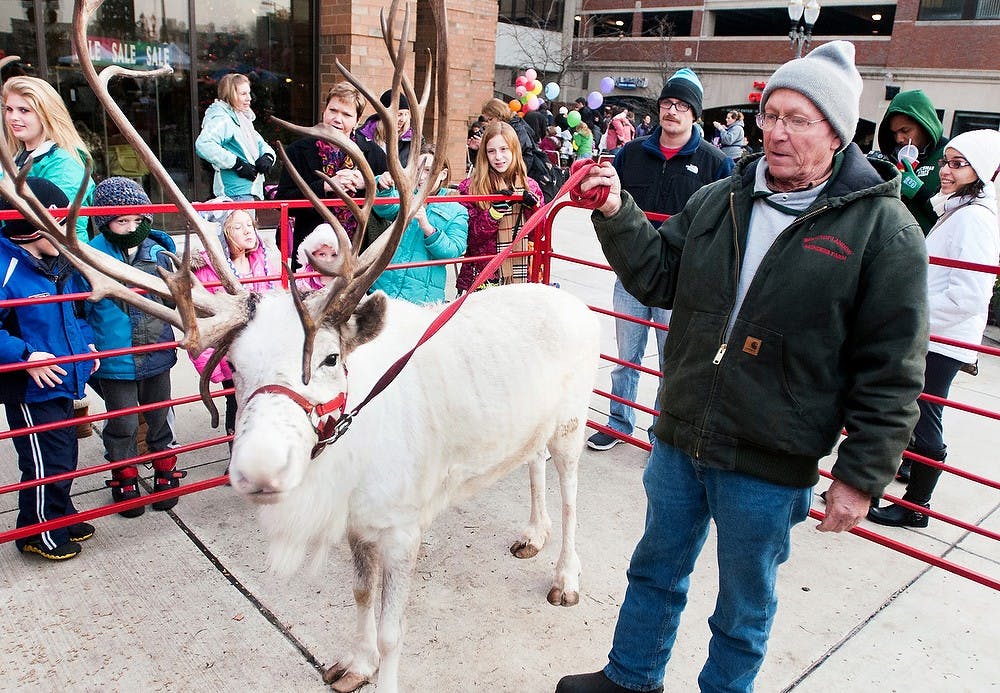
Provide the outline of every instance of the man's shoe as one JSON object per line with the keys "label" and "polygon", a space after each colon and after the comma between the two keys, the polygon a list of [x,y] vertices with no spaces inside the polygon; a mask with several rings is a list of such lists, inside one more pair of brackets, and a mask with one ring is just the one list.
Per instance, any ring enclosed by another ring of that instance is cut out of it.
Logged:
{"label": "man's shoe", "polygon": [[[564,677],[558,682],[555,693],[636,693],[636,691],[618,685],[607,678],[603,671],[587,674],[572,675]],[[663,686],[651,689],[651,693],[663,693]]]}
{"label": "man's shoe", "polygon": [[70,542],[81,542],[89,539],[95,534],[95,527],[89,523],[82,522],[67,526]]}
{"label": "man's shoe", "polygon": [[622,442],[620,439],[602,432],[597,432],[590,437],[587,441],[587,446],[591,449],[600,451],[607,450]]}
{"label": "man's shoe", "polygon": [[[867,519],[877,524],[887,526],[924,528],[928,526],[929,518],[927,514],[911,510],[897,504],[891,504],[883,508],[871,508],[868,513]],[[929,508],[928,503],[923,506]]]}
{"label": "man's shoe", "polygon": [[59,561],[71,559],[81,552],[81,546],[77,543],[73,541],[68,541],[52,549],[47,548],[40,539],[36,538],[26,542],[20,550],[23,553],[33,553],[53,561]]}
{"label": "man's shoe", "polygon": [[895,480],[905,483],[910,481],[912,460],[908,459],[903,459],[899,467],[895,476]]}

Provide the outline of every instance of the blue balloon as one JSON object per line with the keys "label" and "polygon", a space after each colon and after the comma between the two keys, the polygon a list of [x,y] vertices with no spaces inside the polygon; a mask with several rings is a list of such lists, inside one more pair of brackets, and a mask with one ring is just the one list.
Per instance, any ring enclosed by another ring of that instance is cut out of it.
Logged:
{"label": "blue balloon", "polygon": [[555,99],[558,97],[561,90],[558,84],[554,82],[550,82],[545,86],[544,91],[545,97],[550,101]]}

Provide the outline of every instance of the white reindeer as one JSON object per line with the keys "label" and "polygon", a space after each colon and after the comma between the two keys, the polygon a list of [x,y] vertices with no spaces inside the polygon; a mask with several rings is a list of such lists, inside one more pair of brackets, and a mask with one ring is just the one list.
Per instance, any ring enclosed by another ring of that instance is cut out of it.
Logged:
{"label": "white reindeer", "polygon": [[[241,405],[229,475],[234,489],[265,505],[260,517],[271,544],[272,564],[289,571],[299,565],[307,553],[347,535],[354,559],[357,630],[352,648],[323,677],[337,691],[351,691],[378,675],[379,691],[396,691],[404,609],[423,531],[450,501],[482,489],[527,461],[530,469],[531,509],[528,525],[510,550],[521,559],[536,555],[545,543],[552,525],[545,506],[545,449],[550,450],[562,491],[562,542],[548,601],[567,606],[578,603],[580,566],[575,547],[577,463],[582,447],[599,346],[597,318],[579,301],[558,289],[536,285],[516,285],[485,291],[471,297],[442,330],[420,348],[394,382],[359,413],[347,433],[310,462],[310,452],[318,439],[313,424],[300,406],[283,394],[270,392],[246,398],[262,386],[278,382],[314,402],[325,402],[348,390],[348,409],[366,395],[379,376],[411,345],[435,316],[435,312],[376,294],[362,303],[347,324],[317,333],[313,359],[313,376],[308,386],[294,385],[300,375],[296,356],[304,336],[285,295],[264,297],[254,318],[230,347]],[[381,580],[381,611],[376,625],[375,586]]]}
{"label": "white reindeer", "polygon": [[[378,677],[379,691],[396,692],[405,607],[423,530],[451,502],[487,486],[527,461],[532,500],[528,525],[510,549],[519,558],[533,557],[544,546],[552,525],[545,506],[545,453],[547,448],[558,471],[562,496],[562,543],[548,602],[568,606],[578,603],[580,567],[575,547],[577,464],[582,447],[599,345],[598,321],[581,302],[550,286],[521,285],[492,289],[470,297],[460,311],[417,351],[408,365],[389,386],[362,409],[341,438],[326,446],[329,432],[401,354],[415,343],[437,312],[365,293],[390,260],[404,229],[427,196],[427,188],[414,193],[416,157],[403,169],[392,137],[387,160],[401,197],[398,219],[366,252],[356,254],[374,197],[375,178],[353,142],[325,127],[291,129],[322,137],[349,151],[366,179],[366,201],[359,206],[337,189],[360,223],[353,239],[304,184],[304,192],[337,232],[342,251],[332,266],[311,262],[334,279],[325,289],[303,296],[295,290],[261,296],[244,291],[227,265],[212,227],[200,218],[107,92],[107,82],[116,75],[159,76],[170,68],[145,73],[110,65],[98,76],[88,56],[85,27],[102,0],[75,0],[73,42],[85,76],[111,118],[141,156],[204,244],[226,292],[211,295],[190,272],[190,243],[178,270],[159,280],[79,243],[71,230],[84,191],[76,196],[67,226],[60,226],[29,190],[9,155],[0,148],[0,192],[86,275],[93,289],[92,301],[114,295],[184,330],[183,346],[196,353],[215,347],[200,384],[216,425],[218,414],[209,396],[207,376],[225,353],[234,362],[240,407],[230,469],[232,488],[259,504],[274,566],[289,571],[346,535],[354,558],[358,632],[347,654],[325,672],[323,679],[338,691],[353,691]],[[414,138],[419,141],[430,90],[429,80],[419,101],[404,74],[409,16],[407,11],[398,43],[383,15],[383,33],[394,67],[393,94],[406,93],[413,116]],[[446,39],[443,3],[434,5],[438,34],[437,83],[442,84]],[[360,89],[391,132],[396,108],[386,109],[338,63],[342,73]],[[128,290],[126,283],[176,301],[176,312]],[[447,113],[445,91],[438,89],[437,113]],[[437,140],[446,140],[446,118],[438,118]],[[436,180],[442,162],[436,160],[429,180]],[[375,588],[380,586],[380,608],[376,619]],[[388,15],[396,17],[395,0]]]}

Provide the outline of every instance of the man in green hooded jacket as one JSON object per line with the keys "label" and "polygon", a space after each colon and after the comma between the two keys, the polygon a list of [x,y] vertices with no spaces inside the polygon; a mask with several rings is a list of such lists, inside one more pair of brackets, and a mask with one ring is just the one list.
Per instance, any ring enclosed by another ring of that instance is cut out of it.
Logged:
{"label": "man in green hooded jacket", "polygon": [[[901,196],[905,204],[920,225],[926,236],[937,218],[929,200],[940,191],[938,160],[942,158],[948,139],[942,136],[943,126],[930,100],[920,89],[901,92],[892,100],[878,129],[877,140],[880,152],[902,169]],[[919,151],[916,161],[911,162],[905,157],[900,157],[901,148],[911,144]]]}

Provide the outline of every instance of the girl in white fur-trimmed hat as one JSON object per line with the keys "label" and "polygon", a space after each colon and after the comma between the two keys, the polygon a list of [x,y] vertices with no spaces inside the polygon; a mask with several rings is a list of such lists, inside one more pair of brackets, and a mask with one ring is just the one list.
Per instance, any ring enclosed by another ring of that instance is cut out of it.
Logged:
{"label": "girl in white fur-trimmed hat", "polygon": [[[963,133],[950,141],[940,162],[941,192],[931,199],[939,218],[926,237],[928,256],[995,266],[1000,258],[1000,228],[994,179],[1000,166],[1000,131],[978,130]],[[927,272],[930,334],[969,344],[980,344],[986,324],[995,278],[993,274],[931,264]],[[972,373],[979,353],[974,349],[931,341],[926,356],[924,393],[947,399],[952,380],[964,366]],[[935,461],[944,462],[947,452],[942,425],[943,405],[919,400],[920,417],[907,450]],[[897,477],[908,482],[903,500],[929,508],[931,498],[942,469],[915,462],[905,460]],[[927,527],[928,514],[892,504],[884,508],[872,508],[867,518],[879,524],[893,526]]]}
{"label": "girl in white fur-trimmed hat", "polygon": [[[304,238],[297,251],[296,259],[301,273],[314,273],[318,270],[314,269],[309,260],[309,256],[315,257],[322,261],[329,261],[338,254],[339,242],[334,229],[328,224],[324,223],[317,226],[309,235]],[[296,285],[303,290],[314,290],[322,288],[328,284],[332,278],[324,275],[297,278]]]}

